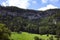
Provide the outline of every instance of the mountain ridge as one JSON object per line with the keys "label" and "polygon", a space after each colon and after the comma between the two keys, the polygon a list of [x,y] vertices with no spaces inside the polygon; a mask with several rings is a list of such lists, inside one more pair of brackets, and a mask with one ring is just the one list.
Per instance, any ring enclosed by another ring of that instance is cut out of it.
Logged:
{"label": "mountain ridge", "polygon": [[56,13],[57,11],[60,12],[60,9],[51,9],[44,11],[35,10],[27,9],[22,9],[14,6],[10,6],[4,7],[5,6],[0,6],[0,12],[1,12],[5,11],[7,14],[8,15],[16,16],[20,16],[27,19],[38,19],[50,16]]}

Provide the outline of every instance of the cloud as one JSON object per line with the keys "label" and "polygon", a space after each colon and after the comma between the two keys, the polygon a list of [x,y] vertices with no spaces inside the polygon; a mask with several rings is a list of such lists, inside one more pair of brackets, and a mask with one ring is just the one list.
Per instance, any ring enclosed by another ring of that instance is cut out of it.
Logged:
{"label": "cloud", "polygon": [[41,0],[42,2],[43,3],[47,3],[48,0]]}
{"label": "cloud", "polygon": [[60,0],[50,0],[50,2],[58,2]]}
{"label": "cloud", "polygon": [[28,8],[30,4],[29,1],[31,0],[7,0],[7,1],[2,3],[3,6],[16,6],[21,8],[25,8],[26,10],[27,6]]}
{"label": "cloud", "polygon": [[52,9],[59,8],[51,4],[50,4],[45,7],[40,8],[37,10],[41,10],[44,11],[50,9]]}
{"label": "cloud", "polygon": [[54,3],[60,1],[58,0],[40,0],[43,2],[41,3],[46,3],[50,2]]}
{"label": "cloud", "polygon": [[32,1],[33,5],[34,4],[38,3],[36,1]]}

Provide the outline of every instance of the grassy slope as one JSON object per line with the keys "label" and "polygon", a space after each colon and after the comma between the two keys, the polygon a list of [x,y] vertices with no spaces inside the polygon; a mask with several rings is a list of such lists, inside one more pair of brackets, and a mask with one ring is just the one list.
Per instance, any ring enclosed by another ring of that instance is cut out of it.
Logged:
{"label": "grassy slope", "polygon": [[[11,39],[16,40],[34,40],[34,37],[37,36],[40,38],[47,40],[50,36],[55,36],[53,35],[49,35],[49,36],[36,34],[26,33],[28,32],[23,32],[20,34],[19,34],[15,32],[13,32],[11,36]],[[54,40],[56,40],[55,37]]]}

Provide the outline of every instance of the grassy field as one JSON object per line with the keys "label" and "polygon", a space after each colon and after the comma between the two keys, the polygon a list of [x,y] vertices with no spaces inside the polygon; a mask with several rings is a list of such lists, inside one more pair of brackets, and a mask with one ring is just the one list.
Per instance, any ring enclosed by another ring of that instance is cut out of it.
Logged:
{"label": "grassy field", "polygon": [[54,35],[48,35],[50,36],[45,35],[33,34],[25,32],[22,32],[21,34],[14,32],[12,32],[11,37],[11,39],[16,40],[34,40],[35,35],[36,36],[43,39],[44,40],[50,39],[48,38],[52,36],[53,36],[54,40],[56,40],[56,38],[54,38]]}

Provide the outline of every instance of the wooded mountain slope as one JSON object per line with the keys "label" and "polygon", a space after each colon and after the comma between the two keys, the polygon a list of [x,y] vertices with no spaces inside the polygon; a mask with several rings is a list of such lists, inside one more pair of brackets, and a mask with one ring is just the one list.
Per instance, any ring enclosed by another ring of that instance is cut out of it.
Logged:
{"label": "wooded mountain slope", "polygon": [[[60,28],[59,30],[60,26],[60,9],[52,9],[44,11],[31,10],[27,9],[23,9],[11,6],[12,7],[7,6],[7,7],[0,6],[0,23],[2,23],[6,25],[11,31],[16,31],[17,32],[24,31],[32,33],[44,34],[59,34],[60,36]],[[58,32],[59,33],[57,33],[57,32]]]}

